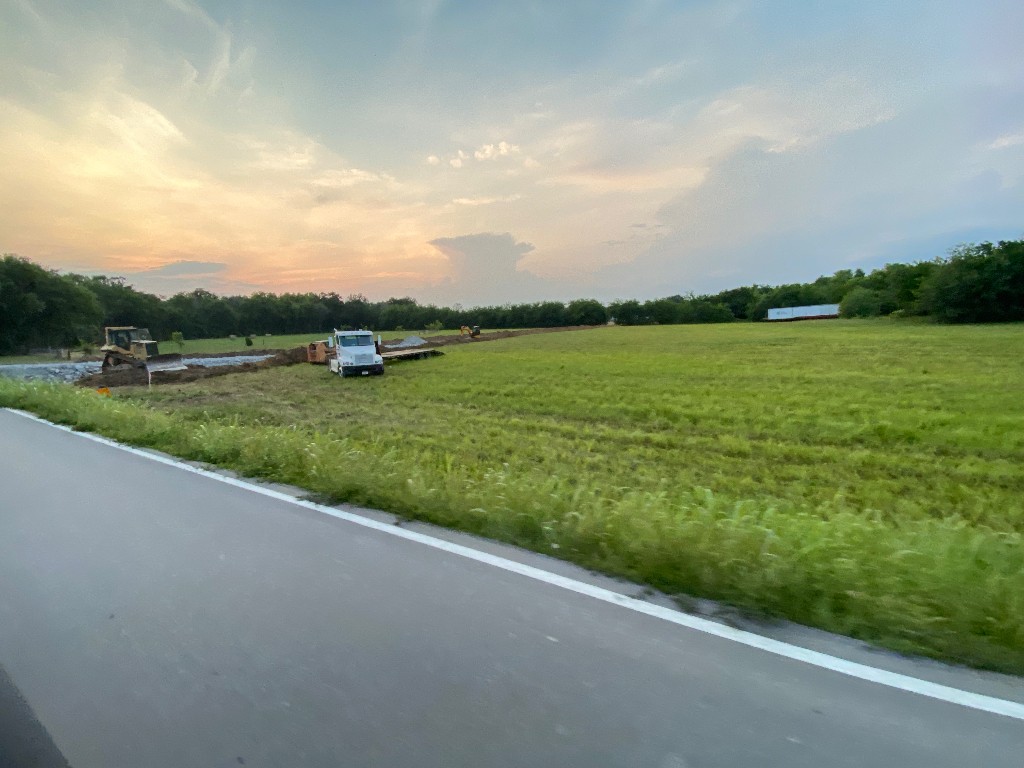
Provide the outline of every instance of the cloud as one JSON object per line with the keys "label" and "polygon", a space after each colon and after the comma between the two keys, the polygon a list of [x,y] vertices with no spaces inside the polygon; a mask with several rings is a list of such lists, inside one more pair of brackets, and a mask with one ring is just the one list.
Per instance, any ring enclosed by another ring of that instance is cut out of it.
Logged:
{"label": "cloud", "polygon": [[1002,135],[988,145],[989,149],[997,150],[1017,146],[1024,144],[1024,132]]}
{"label": "cloud", "polygon": [[312,138],[289,132],[280,136],[268,137],[242,136],[237,139],[243,150],[251,154],[252,158],[247,164],[253,169],[260,171],[290,171],[311,169],[317,162],[318,145]]}
{"label": "cloud", "polygon": [[165,3],[171,8],[181,13],[190,19],[197,21],[212,31],[220,31],[219,25],[198,5],[190,0],[165,0]]}
{"label": "cloud", "polygon": [[[268,290],[332,289],[378,295],[447,296],[463,302],[560,296],[677,293],[732,281],[796,279],[858,259],[864,264],[932,234],[998,230],[1024,210],[1023,69],[1012,31],[1023,10],[1002,0],[969,7],[949,1],[851,5],[814,15],[724,0],[695,5],[652,2],[609,4],[583,14],[569,6],[542,4],[529,12],[495,3],[469,13],[468,6],[423,0],[368,5],[354,17],[341,6],[261,5],[257,13],[240,1],[170,0],[145,6],[102,0],[89,4],[10,0],[0,3],[0,221],[5,246],[51,266],[71,263],[138,273],[177,261],[228,264],[228,269],[193,276],[205,286],[236,280]],[[148,280],[188,279],[187,275],[150,274]]]}
{"label": "cloud", "polygon": [[522,258],[536,249],[531,243],[518,241],[509,233],[480,233],[435,239],[429,242],[447,258],[450,271],[447,279],[432,289],[432,293],[443,301],[479,304],[516,302],[536,300],[544,293],[550,293],[551,289],[544,281],[521,268]]}
{"label": "cloud", "polygon": [[[467,160],[472,157],[479,161],[488,161],[520,153],[520,147],[505,141],[501,141],[495,144],[484,144],[470,154],[467,150],[460,149],[448,158],[448,164],[454,168],[463,168]],[[436,166],[441,165],[441,158],[435,154],[429,154],[426,159],[427,165]],[[527,158],[526,163],[527,167],[535,165],[531,158]]]}
{"label": "cloud", "polygon": [[137,274],[157,277],[161,276],[168,277],[190,277],[213,274],[225,271],[228,267],[227,263],[180,260],[171,263],[145,270]]}
{"label": "cloud", "polygon": [[515,154],[520,152],[520,148],[517,146],[504,141],[501,141],[496,144],[486,144],[474,151],[474,157],[478,160],[488,160]]}
{"label": "cloud", "polygon": [[[775,144],[753,136],[714,165],[704,183],[675,197],[658,210],[656,218],[665,228],[663,237],[628,264],[608,267],[599,278],[604,285],[618,284],[623,295],[666,295],[688,291],[714,291],[744,284],[802,281],[846,267],[874,268],[886,262],[938,257],[953,244],[987,231],[990,239],[1015,236],[1019,227],[1019,210],[1024,210],[1024,188],[1006,188],[1003,169],[985,168],[981,138],[982,126],[947,120],[948,106],[939,96],[893,118],[808,143],[798,151],[774,152]],[[920,125],[934,127],[922,134]]]}
{"label": "cloud", "polygon": [[44,20],[28,0],[14,0],[14,6],[23,14],[31,20],[36,27],[45,30],[47,29],[47,25]]}
{"label": "cloud", "polygon": [[[157,267],[137,271],[127,270],[117,271],[118,276],[123,277],[128,284],[141,291],[166,297],[185,292],[201,289],[224,295],[245,295],[261,289],[259,285],[231,276],[231,266],[225,262],[214,262],[191,260],[179,260]],[[95,274],[95,270],[86,269],[81,271]]]}
{"label": "cloud", "polygon": [[467,198],[465,197],[452,199],[452,202],[457,205],[468,206],[476,206],[489,205],[497,203],[501,203],[514,202],[522,198],[522,195],[518,194],[509,195],[502,197],[487,197]]}
{"label": "cloud", "polygon": [[230,100],[251,95],[253,88],[252,70],[255,60],[255,47],[251,45],[238,45],[229,25],[221,25],[199,5],[191,0],[164,0],[166,6],[180,14],[184,19],[192,23],[192,31],[197,24],[206,34],[194,37],[210,41],[210,48],[198,51],[199,57],[207,59],[204,76],[188,55],[183,56],[179,53],[180,68],[183,73],[179,82],[186,93],[199,91],[205,98],[214,97]]}
{"label": "cloud", "polygon": [[457,169],[463,167],[464,161],[468,159],[469,155],[461,149],[456,152],[456,154],[449,159],[450,166]]}

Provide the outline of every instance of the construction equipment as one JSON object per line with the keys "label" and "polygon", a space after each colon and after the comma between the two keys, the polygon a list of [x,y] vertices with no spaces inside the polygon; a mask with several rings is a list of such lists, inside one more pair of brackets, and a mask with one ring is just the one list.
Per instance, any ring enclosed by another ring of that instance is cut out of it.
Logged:
{"label": "construction equipment", "polygon": [[148,329],[129,326],[104,327],[105,342],[101,349],[104,354],[102,370],[107,371],[125,367],[146,368],[153,370],[181,370],[186,368],[180,354],[159,354],[158,343],[152,339]]}
{"label": "construction equipment", "polygon": [[331,340],[327,339],[310,342],[307,346],[307,362],[314,364],[326,364],[334,351],[331,345]]}
{"label": "construction equipment", "polygon": [[471,338],[475,338],[479,336],[481,331],[479,326],[475,325],[471,327],[464,325],[460,329],[460,336],[470,336]]}
{"label": "construction equipment", "polygon": [[382,375],[384,371],[384,364],[380,348],[381,339],[374,340],[372,332],[367,330],[353,331],[335,331],[330,340],[334,355],[329,358],[330,371],[344,377],[359,375]]}

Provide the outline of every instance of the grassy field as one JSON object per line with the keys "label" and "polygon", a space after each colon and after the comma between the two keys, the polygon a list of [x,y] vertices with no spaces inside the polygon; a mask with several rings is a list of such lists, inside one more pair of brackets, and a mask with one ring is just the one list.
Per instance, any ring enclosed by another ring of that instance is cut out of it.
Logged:
{"label": "grassy field", "polygon": [[319,367],[299,366],[217,378],[193,384],[124,391],[111,401],[65,387],[32,386],[0,380],[0,405],[16,405],[125,440],[300,485],[331,500],[358,502],[513,542],[652,585],[669,593],[714,597],[764,615],[784,617],[914,653],[1024,674],[1024,326],[949,327],[880,321],[832,321],[819,323],[621,328],[532,336],[449,348],[444,357],[390,366],[385,377],[342,380]]}
{"label": "grassy field", "polygon": [[[254,336],[252,347],[246,347],[244,336],[233,339],[228,338],[185,340],[184,345],[180,350],[183,354],[233,352],[257,352],[261,349],[284,349],[307,344],[312,341],[325,338],[330,334],[324,333],[269,336]],[[428,335],[433,336],[455,334],[459,331],[386,331],[378,333],[384,340],[401,339],[413,334],[421,336]],[[160,342],[160,352],[179,352],[179,347],[171,342]]]}
{"label": "grassy field", "polygon": [[[54,354],[37,354],[33,355],[27,354],[25,355],[14,355],[0,356],[0,365],[11,364],[43,364],[63,361]],[[73,352],[72,359],[75,360],[80,359],[81,355]]]}

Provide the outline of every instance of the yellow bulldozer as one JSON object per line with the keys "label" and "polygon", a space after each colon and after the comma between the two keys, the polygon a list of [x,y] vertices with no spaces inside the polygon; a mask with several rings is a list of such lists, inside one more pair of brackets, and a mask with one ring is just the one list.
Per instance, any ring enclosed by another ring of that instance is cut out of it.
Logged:
{"label": "yellow bulldozer", "polygon": [[178,370],[186,368],[180,354],[160,354],[157,342],[152,339],[148,329],[130,326],[104,327],[105,342],[101,349],[104,354],[102,370],[106,371],[124,367],[147,368],[153,370]]}

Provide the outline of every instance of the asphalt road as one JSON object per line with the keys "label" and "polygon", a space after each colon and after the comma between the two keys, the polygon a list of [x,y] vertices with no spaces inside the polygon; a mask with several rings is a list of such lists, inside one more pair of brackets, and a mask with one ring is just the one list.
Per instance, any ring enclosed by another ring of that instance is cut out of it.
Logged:
{"label": "asphalt road", "polygon": [[1024,722],[843,675],[702,633],[520,575],[149,460],[0,410],[0,663],[41,726],[34,739],[51,740],[73,768],[260,766],[512,766],[702,768],[713,766],[900,766],[904,768],[1024,766]]}

